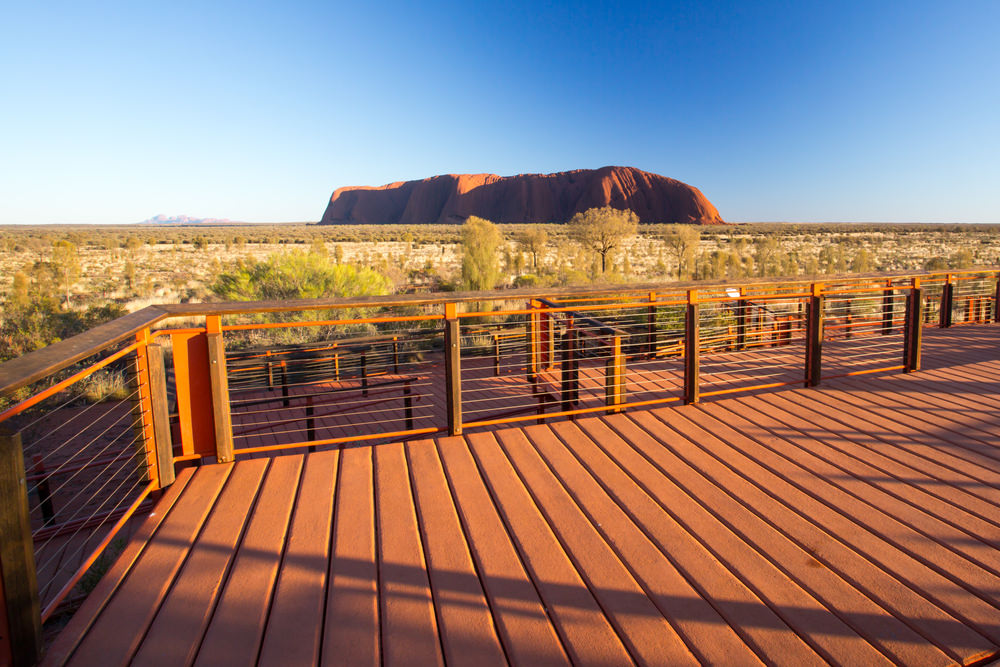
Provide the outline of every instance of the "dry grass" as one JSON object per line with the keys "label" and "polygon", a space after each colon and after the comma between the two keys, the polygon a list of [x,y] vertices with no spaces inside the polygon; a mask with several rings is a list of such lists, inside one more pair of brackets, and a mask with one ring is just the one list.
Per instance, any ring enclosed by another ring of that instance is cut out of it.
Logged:
{"label": "dry grass", "polygon": [[[0,228],[0,293],[9,290],[15,272],[50,257],[54,240],[71,239],[79,247],[82,275],[73,292],[77,305],[115,301],[133,311],[151,303],[204,300],[210,297],[208,288],[225,266],[241,259],[259,259],[292,247],[316,247],[321,241],[329,254],[341,254],[343,261],[373,267],[389,276],[399,289],[454,280],[459,270],[461,258],[457,226],[326,226],[289,224],[175,227],[9,226]],[[797,253],[800,273],[807,273],[810,258],[816,258],[824,247],[840,247],[847,263],[863,247],[870,254],[871,270],[920,270],[933,257],[949,258],[963,248],[976,265],[996,265],[1000,259],[1000,225],[779,224],[775,223],[703,228],[700,251],[703,255],[742,247],[742,253],[751,252],[754,240],[775,236],[784,251]],[[659,236],[663,226],[647,225],[613,257],[614,279],[625,281],[657,281],[674,275],[675,265]],[[550,272],[562,271],[563,279],[587,280],[593,259],[567,239],[562,226],[548,224],[549,245],[538,261]],[[521,251],[513,240],[522,225],[501,225],[513,258]],[[530,257],[525,256],[523,273],[531,272]]]}

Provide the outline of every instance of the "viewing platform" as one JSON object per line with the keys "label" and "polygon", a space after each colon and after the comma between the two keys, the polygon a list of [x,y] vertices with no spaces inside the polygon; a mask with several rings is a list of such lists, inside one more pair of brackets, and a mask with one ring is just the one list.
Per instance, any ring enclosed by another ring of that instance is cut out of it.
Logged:
{"label": "viewing platform", "polygon": [[[0,390],[21,393],[0,415],[10,432],[0,444],[0,519],[3,613],[0,617],[0,663],[85,664],[985,664],[1000,657],[1000,285],[996,271],[945,274],[840,278],[821,284],[774,282],[636,291],[624,289],[281,304],[206,304],[154,307],[0,367]],[[111,369],[131,377],[127,396],[87,403],[72,388]]]}

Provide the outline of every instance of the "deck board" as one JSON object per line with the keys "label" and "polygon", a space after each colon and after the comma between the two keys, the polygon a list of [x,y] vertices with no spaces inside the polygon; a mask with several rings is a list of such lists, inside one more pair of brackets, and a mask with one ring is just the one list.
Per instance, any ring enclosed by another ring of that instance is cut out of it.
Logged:
{"label": "deck board", "polygon": [[[790,388],[721,397],[696,405],[665,407],[404,442],[356,443],[324,451],[187,469],[181,475],[44,659],[49,664],[414,664],[826,664],[972,664],[1000,657],[1000,386],[1000,327],[990,325],[949,331],[963,346],[927,330],[924,372],[841,377],[814,388]],[[742,383],[755,371],[719,358],[717,380]],[[661,377],[674,392],[676,376],[651,365],[645,378]],[[845,353],[836,364],[862,363]]]}
{"label": "deck board", "polygon": [[223,584],[267,468],[267,460],[258,460],[251,466],[235,467],[182,569],[157,614],[157,619],[148,632],[136,657],[136,662],[147,664],[159,661],[177,664],[189,664],[197,654],[206,628],[211,618]]}
{"label": "deck board", "polygon": [[329,569],[325,621],[323,632],[322,664],[379,665],[381,658],[378,594],[378,566],[375,521],[372,453],[370,447],[343,448],[340,455],[339,478],[336,489],[333,536]]}
{"label": "deck board", "polygon": [[294,455],[272,459],[257,501],[249,518],[245,535],[236,553],[235,560],[197,655],[196,664],[210,665],[229,664],[253,664],[257,658],[285,542],[291,514],[299,483],[303,456]]}
{"label": "deck board", "polygon": [[286,548],[283,557],[258,663],[272,665],[303,664],[317,664],[322,638],[321,624],[317,622],[303,623],[301,619],[321,619],[324,608],[336,480],[340,453],[334,450],[312,454],[305,461],[298,501],[295,507]]}
{"label": "deck board", "polygon": [[506,664],[506,659],[498,637],[489,606],[467,544],[436,449],[431,441],[406,448],[412,479],[414,492],[429,576],[440,626],[441,641],[446,661],[453,664],[466,659],[483,667]]}
{"label": "deck board", "polygon": [[176,574],[184,563],[200,530],[234,465],[224,464],[205,469],[195,475],[126,578],[115,592],[114,597],[86,635],[73,657],[75,664],[88,665],[125,664],[139,645],[153,620]]}

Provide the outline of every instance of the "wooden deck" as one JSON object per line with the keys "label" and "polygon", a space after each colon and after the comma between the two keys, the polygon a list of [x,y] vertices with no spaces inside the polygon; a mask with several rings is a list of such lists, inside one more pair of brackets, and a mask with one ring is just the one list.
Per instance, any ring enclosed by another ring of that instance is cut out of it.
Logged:
{"label": "wooden deck", "polygon": [[972,664],[1000,657],[1000,326],[990,325],[926,334],[922,372],[826,380],[821,387],[736,395],[702,403],[421,441],[367,445],[185,470],[46,655],[47,664],[389,664],[761,664]]}

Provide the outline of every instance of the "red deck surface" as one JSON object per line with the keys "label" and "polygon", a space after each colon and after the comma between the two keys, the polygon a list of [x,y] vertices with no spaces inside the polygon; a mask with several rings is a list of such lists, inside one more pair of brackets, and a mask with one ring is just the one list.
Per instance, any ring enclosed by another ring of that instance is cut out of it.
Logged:
{"label": "red deck surface", "polygon": [[371,445],[186,469],[47,654],[48,664],[303,664],[316,663],[361,664],[691,664],[969,664],[1000,656],[1000,326],[955,329],[942,336],[928,330],[921,373],[861,376],[825,381],[821,387],[733,396],[685,407],[670,407],[430,440]]}

